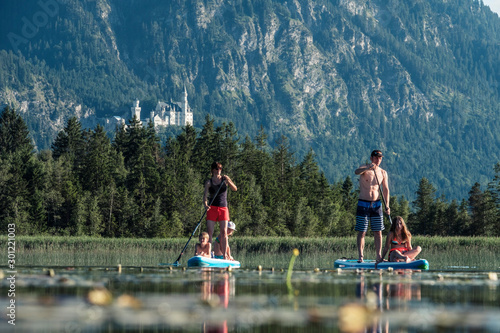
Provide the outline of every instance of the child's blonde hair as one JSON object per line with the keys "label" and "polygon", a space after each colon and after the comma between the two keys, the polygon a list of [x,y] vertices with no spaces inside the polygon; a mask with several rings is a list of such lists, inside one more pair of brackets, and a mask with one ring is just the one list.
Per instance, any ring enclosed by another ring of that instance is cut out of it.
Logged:
{"label": "child's blonde hair", "polygon": [[201,232],[201,235],[200,233],[199,237],[200,243],[201,241],[201,240],[205,238],[209,239],[209,236],[207,232]]}

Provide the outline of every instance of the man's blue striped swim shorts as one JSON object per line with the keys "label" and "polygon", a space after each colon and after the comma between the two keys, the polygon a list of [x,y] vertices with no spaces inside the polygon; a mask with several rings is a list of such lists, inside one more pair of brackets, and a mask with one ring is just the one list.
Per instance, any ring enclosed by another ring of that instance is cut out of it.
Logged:
{"label": "man's blue striped swim shorts", "polygon": [[366,232],[368,229],[368,223],[370,220],[370,227],[372,231],[381,231],[385,229],[383,221],[383,215],[382,204],[380,200],[374,201],[368,201],[359,199],[358,203],[356,215],[356,223],[355,230],[357,231]]}

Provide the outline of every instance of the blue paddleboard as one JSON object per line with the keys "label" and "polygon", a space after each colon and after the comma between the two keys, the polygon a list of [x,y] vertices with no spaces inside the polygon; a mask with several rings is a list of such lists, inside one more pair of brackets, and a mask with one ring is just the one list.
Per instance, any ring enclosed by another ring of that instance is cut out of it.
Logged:
{"label": "blue paddleboard", "polygon": [[210,258],[199,256],[194,256],[188,260],[188,267],[202,267],[225,268],[229,267],[236,268],[240,268],[240,262],[238,261],[233,260],[229,260]]}
{"label": "blue paddleboard", "polygon": [[375,265],[376,261],[374,260],[366,260],[360,263],[356,260],[346,259],[337,259],[334,263],[334,268],[351,269],[386,269],[390,268],[397,269],[410,269],[429,270],[429,262],[425,259],[420,259],[412,261],[408,263],[404,262],[386,262],[388,261],[381,262]]}

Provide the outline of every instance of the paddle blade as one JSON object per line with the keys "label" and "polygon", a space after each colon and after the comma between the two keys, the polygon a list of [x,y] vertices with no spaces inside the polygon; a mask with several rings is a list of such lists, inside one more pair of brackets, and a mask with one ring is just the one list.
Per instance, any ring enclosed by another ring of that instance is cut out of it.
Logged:
{"label": "paddle blade", "polygon": [[177,261],[173,263],[163,263],[157,264],[160,266],[176,266],[174,267],[180,266],[180,265],[179,261]]}

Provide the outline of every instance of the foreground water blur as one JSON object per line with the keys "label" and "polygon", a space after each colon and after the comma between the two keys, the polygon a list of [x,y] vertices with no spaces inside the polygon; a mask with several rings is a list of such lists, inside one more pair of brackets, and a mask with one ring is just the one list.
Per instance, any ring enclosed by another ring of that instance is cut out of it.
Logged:
{"label": "foreground water blur", "polygon": [[[500,332],[500,288],[497,273],[458,267],[437,271],[354,271],[326,269],[306,270],[293,270],[291,286],[286,285],[287,269],[244,269],[226,270],[188,269],[180,267],[93,266],[49,267],[26,266],[17,268],[15,288],[16,313],[15,332],[187,332],[323,332]],[[5,268],[1,286],[0,302],[3,310],[0,331],[14,331],[6,316],[8,284]]]}

